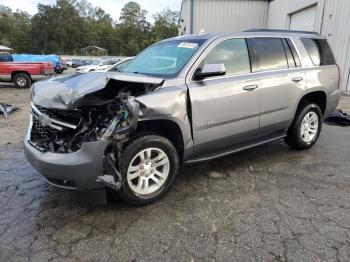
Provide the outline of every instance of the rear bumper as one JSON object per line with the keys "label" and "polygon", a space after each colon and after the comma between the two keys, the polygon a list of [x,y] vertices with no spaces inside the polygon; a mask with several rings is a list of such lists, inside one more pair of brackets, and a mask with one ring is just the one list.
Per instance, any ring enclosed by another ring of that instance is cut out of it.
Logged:
{"label": "rear bumper", "polygon": [[60,153],[43,152],[39,151],[31,145],[27,137],[24,142],[24,148],[25,156],[33,167],[51,184],[58,187],[70,189],[83,190],[103,188],[104,186],[96,181],[97,176],[103,175],[103,160],[104,152],[109,142],[101,141],[83,143],[81,149],[76,152],[64,154]]}

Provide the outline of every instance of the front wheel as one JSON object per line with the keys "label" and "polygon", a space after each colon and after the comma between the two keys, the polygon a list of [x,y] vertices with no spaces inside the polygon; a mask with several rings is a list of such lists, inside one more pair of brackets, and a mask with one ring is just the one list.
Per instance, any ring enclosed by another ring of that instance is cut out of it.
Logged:
{"label": "front wheel", "polygon": [[13,77],[13,81],[16,87],[19,88],[28,88],[30,87],[32,82],[30,76],[25,73],[18,73]]}
{"label": "front wheel", "polygon": [[318,139],[321,132],[322,126],[322,112],[318,105],[311,103],[306,103],[298,109],[296,116],[291,126],[288,131],[287,137],[285,139],[286,143],[292,148],[295,149],[302,150],[310,148],[315,144]]}
{"label": "front wheel", "polygon": [[167,139],[156,134],[143,134],[134,139],[124,150],[122,156],[122,164],[121,169],[124,180],[122,187],[118,193],[125,202],[134,205],[144,205],[149,204],[163,197],[172,185],[176,177],[179,165],[179,159],[178,154],[173,144]]}

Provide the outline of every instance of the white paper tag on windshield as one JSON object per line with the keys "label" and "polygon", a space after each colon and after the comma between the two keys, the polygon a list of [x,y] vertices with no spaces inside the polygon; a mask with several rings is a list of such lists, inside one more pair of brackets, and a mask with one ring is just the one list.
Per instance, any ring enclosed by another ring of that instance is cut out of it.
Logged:
{"label": "white paper tag on windshield", "polygon": [[187,42],[183,42],[181,43],[176,47],[187,48],[188,48],[192,49],[197,48],[198,44],[196,43]]}

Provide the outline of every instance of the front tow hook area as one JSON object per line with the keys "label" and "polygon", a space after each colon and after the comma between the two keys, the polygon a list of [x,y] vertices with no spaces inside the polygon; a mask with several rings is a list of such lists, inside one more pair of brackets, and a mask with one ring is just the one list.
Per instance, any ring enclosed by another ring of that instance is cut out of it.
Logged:
{"label": "front tow hook area", "polygon": [[98,176],[96,180],[96,182],[97,182],[101,183],[110,188],[116,191],[120,190],[120,189],[122,185],[122,177],[120,173],[115,166],[114,161],[111,157],[110,154],[107,154],[103,157],[107,160],[107,164],[110,166],[113,173],[113,175],[107,174],[102,175],[104,176]]}

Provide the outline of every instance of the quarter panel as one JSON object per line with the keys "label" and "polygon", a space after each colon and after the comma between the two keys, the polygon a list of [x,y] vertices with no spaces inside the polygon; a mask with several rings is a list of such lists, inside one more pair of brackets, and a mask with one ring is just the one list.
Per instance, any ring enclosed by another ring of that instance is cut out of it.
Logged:
{"label": "quarter panel", "polygon": [[321,91],[325,92],[327,100],[326,108],[325,112],[324,117],[326,117],[336,108],[338,104],[340,99],[339,80],[339,71],[337,65],[328,65],[326,66],[322,66],[310,68],[305,68],[305,74],[307,79],[308,87],[305,93],[309,93],[313,91]]}

